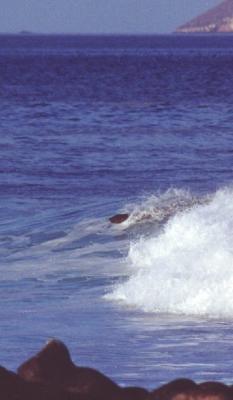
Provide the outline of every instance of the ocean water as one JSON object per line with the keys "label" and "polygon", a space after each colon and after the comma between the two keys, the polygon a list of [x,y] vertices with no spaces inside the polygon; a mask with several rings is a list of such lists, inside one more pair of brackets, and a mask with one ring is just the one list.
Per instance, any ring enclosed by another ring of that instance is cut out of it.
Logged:
{"label": "ocean water", "polygon": [[[61,338],[68,346],[76,364],[97,368],[122,385],[141,385],[150,389],[175,378],[186,377],[199,381],[216,379],[232,384],[233,362],[233,122],[233,36],[163,36],[125,37],[0,35],[0,178],[0,364],[14,371],[27,358],[39,350],[50,337]],[[130,219],[119,225],[112,225],[107,218],[119,212],[130,212]]]}

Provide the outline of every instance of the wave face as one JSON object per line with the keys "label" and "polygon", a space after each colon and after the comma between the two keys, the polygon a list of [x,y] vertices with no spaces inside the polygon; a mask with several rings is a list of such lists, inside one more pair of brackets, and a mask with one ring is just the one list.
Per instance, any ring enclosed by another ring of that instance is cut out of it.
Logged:
{"label": "wave face", "polygon": [[[227,188],[218,191],[207,201],[192,201],[192,206],[186,208],[175,206],[176,213],[167,220],[160,231],[148,237],[142,237],[130,246],[127,262],[131,267],[131,271],[129,279],[115,288],[108,298],[120,301],[127,305],[131,305],[147,312],[199,315],[207,315],[215,317],[233,317],[233,188]],[[184,193],[175,192],[174,205],[180,204],[180,197],[184,197]]]}
{"label": "wave face", "polygon": [[127,205],[123,211],[129,214],[129,218],[121,225],[125,228],[142,222],[143,223],[147,222],[152,223],[163,223],[178,212],[190,209],[194,206],[201,204],[206,204],[209,200],[208,196],[203,197],[199,197],[194,195],[189,191],[182,190],[182,189],[171,188],[164,192],[156,195],[152,195],[148,198],[143,200],[140,204],[131,204]]}

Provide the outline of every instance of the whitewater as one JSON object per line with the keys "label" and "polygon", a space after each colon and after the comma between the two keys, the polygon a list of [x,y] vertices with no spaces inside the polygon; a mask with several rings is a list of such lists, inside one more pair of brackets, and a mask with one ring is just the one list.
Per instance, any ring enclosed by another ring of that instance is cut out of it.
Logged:
{"label": "whitewater", "polygon": [[[165,215],[167,221],[154,232],[148,236],[142,236],[137,240],[130,243],[129,252],[125,261],[131,272],[127,281],[121,284],[107,297],[116,301],[139,308],[146,312],[198,315],[205,315],[214,317],[233,318],[233,251],[232,247],[233,233],[233,188],[224,188],[213,195],[201,200],[203,204],[181,191],[175,191],[169,208],[171,216]],[[147,201],[152,209],[150,213],[154,225],[161,219],[161,215],[164,211],[164,203],[169,195],[165,194],[158,198],[152,198]],[[162,209],[158,209],[158,203],[162,203]],[[157,210],[153,215],[153,208]]]}

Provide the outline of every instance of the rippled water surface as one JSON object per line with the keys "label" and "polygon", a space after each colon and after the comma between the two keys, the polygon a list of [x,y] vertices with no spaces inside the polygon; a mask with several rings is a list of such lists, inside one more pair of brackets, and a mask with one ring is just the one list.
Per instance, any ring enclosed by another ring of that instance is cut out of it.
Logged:
{"label": "rippled water surface", "polygon": [[[122,385],[141,385],[152,388],[172,378],[187,377],[200,381],[216,379],[232,383],[233,295],[233,208],[232,164],[233,146],[232,80],[233,45],[232,36],[81,37],[77,36],[13,36],[1,35],[0,40],[0,173],[0,344],[1,364],[14,370],[25,358],[39,350],[49,337],[58,337],[66,342],[76,363],[98,368]],[[131,217],[119,226],[110,225],[108,217],[119,212],[127,212]]]}

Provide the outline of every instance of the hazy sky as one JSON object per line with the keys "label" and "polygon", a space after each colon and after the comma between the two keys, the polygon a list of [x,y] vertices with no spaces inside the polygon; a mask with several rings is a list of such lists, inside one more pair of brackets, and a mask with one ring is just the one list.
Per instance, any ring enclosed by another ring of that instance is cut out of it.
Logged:
{"label": "hazy sky", "polygon": [[71,33],[161,33],[172,32],[179,25],[185,22],[195,16],[220,3],[222,0],[0,0],[0,32],[18,32],[22,30],[29,30],[35,32],[54,33],[58,32]]}

